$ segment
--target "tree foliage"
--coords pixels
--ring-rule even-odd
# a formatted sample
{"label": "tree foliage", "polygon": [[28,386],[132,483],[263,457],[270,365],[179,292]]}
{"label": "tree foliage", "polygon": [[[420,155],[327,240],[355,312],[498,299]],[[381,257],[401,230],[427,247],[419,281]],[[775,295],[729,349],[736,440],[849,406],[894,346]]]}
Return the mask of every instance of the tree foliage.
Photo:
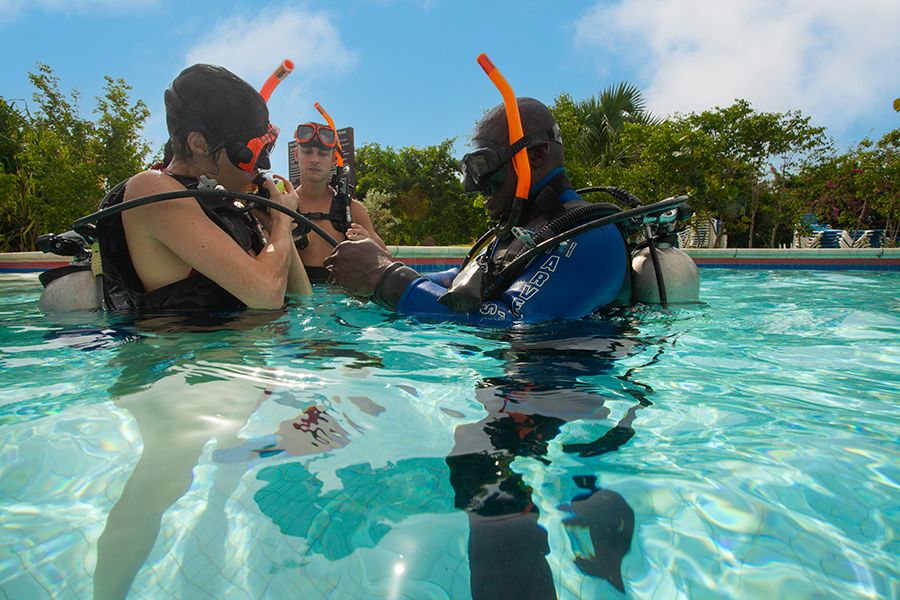
{"label": "tree foliage", "polygon": [[[814,126],[798,111],[783,113],[758,112],[745,100],[737,100],[731,105],[661,121],[646,113],[639,93],[631,86],[621,84],[602,93],[599,100],[579,104],[566,95],[559,96],[552,109],[560,122],[572,181],[581,186],[610,184],[625,187],[647,202],[678,194],[690,194],[692,207],[703,217],[718,219],[722,225],[720,236],[727,234],[742,246],[771,245],[789,239],[794,227],[807,209],[788,188],[796,184],[795,175],[810,165],[823,161],[831,153],[831,144],[823,128]],[[599,106],[604,98],[617,112],[618,118],[599,119],[612,132],[606,147],[607,157],[599,158],[600,146],[587,155],[582,134],[587,128],[581,106]],[[633,98],[631,102],[610,100],[618,96]]]}
{"label": "tree foliage", "polygon": [[3,171],[0,177],[0,251],[32,250],[37,236],[43,232],[67,230],[73,220],[96,209],[98,201],[111,186],[143,168],[149,148],[139,135],[150,113],[142,100],[131,101],[128,93],[131,88],[124,80],[107,77],[103,96],[97,98],[96,120],[84,119],[79,112],[79,94],[76,90],[67,95],[60,89],[59,80],[48,65],[38,64],[36,72],[28,74],[34,90],[35,111],[22,110],[0,98],[0,165]]}
{"label": "tree foliage", "polygon": [[488,225],[481,198],[467,196],[464,192],[457,161],[452,155],[453,139],[423,148],[408,147],[397,150],[377,144],[367,144],[357,150],[357,194],[369,208],[373,222],[388,244],[443,245],[466,243],[473,240],[485,230]]}
{"label": "tree foliage", "polygon": [[820,222],[834,227],[853,230],[868,229],[885,229],[884,239],[887,244],[895,245],[900,225],[900,128],[887,133],[877,142],[866,139],[845,154],[827,157],[819,162],[809,164],[789,182],[789,190],[796,202],[807,213],[813,214]]}
{"label": "tree foliage", "polygon": [[[876,142],[866,139],[844,154],[836,155],[823,128],[813,126],[799,111],[773,113],[756,111],[747,100],[736,100],[732,105],[660,120],[648,113],[640,89],[623,82],[582,101],[562,92],[550,107],[560,125],[570,178],[577,187],[618,184],[649,203],[675,194],[687,194],[699,216],[718,219],[732,246],[774,246],[788,240],[807,214],[814,214],[820,222],[847,229],[885,229],[884,243],[895,246],[900,219],[900,130],[895,129]],[[144,102],[129,98],[130,87],[124,80],[105,77],[104,93],[97,98],[92,120],[81,117],[78,91],[64,93],[50,66],[39,64],[29,77],[34,89],[32,109],[0,97],[0,251],[31,250],[39,233],[67,230],[73,220],[96,209],[97,201],[112,185],[142,169],[151,151],[140,133],[150,114]],[[373,143],[357,149],[357,191],[383,238],[390,244],[468,244],[489,226],[481,195],[465,195],[450,139],[433,146],[396,149]]]}

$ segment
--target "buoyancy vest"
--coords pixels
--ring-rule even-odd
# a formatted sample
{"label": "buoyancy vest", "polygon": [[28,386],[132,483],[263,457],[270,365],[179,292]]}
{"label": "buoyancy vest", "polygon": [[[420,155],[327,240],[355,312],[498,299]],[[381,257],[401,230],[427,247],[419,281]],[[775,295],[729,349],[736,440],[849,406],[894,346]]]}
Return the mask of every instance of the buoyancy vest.
{"label": "buoyancy vest", "polygon": [[[332,199],[328,213],[318,212],[301,212],[302,215],[313,221],[330,221],[336,230],[343,235],[349,228],[352,223],[351,208],[351,197],[345,193],[338,192]],[[299,236],[296,241],[297,250],[303,250],[308,244],[308,240],[307,236],[310,230],[301,223],[297,225],[294,234]]]}
{"label": "buoyancy vest", "polygon": [[[243,310],[246,305],[206,276],[193,270],[185,279],[167,285],[147,293],[135,270],[128,248],[121,214],[115,214],[100,220],[96,225],[102,263],[103,297],[104,307],[109,310],[124,311],[185,311],[189,310],[218,311]],[[227,198],[201,198],[196,199],[206,216],[231,237],[243,250],[257,253],[263,249],[262,229],[259,222],[246,206]],[[188,189],[196,189],[199,181],[193,177],[169,174]],[[119,193],[113,195],[100,205],[101,209],[121,203],[124,197],[124,186]]]}

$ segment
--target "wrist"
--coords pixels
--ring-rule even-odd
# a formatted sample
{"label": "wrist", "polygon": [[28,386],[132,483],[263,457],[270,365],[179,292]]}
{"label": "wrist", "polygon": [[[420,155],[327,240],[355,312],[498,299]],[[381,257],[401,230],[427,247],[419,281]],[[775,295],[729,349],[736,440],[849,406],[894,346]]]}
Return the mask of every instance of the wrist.
{"label": "wrist", "polygon": [[372,300],[381,306],[390,310],[395,310],[402,296],[409,284],[421,277],[419,273],[400,262],[393,262],[383,271],[375,287]]}

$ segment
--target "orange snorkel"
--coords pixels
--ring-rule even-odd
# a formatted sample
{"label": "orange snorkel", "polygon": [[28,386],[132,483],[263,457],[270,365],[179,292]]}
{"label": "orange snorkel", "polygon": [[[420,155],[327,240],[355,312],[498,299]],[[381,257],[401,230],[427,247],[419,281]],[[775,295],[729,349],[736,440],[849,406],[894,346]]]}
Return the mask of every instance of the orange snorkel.
{"label": "orange snorkel", "polygon": [[[294,70],[294,65],[292,61],[285,58],[282,62],[263,84],[259,91],[260,96],[268,103],[272,93],[277,86]],[[256,139],[251,141],[248,147],[258,155],[262,148],[262,144],[267,140],[263,139]],[[254,179],[253,183],[256,184],[258,191],[262,191],[264,178],[261,173]],[[274,128],[274,138],[270,140],[273,145],[277,138],[278,132],[277,128]],[[274,176],[278,182],[285,180],[280,176]],[[284,190],[284,184],[280,183],[280,189]],[[270,123],[269,127],[271,132],[273,127]],[[250,168],[254,165],[249,164]]]}
{"label": "orange snorkel", "polygon": [[[314,102],[314,106],[325,119],[330,128],[334,131],[335,137],[336,177],[339,182],[339,191],[346,196],[348,192],[348,179],[349,174],[348,170],[344,168],[343,151],[333,119],[318,102]],[[348,200],[345,209],[347,223],[352,223],[351,205],[349,201],[349,196],[347,196]]]}
{"label": "orange snorkel", "polygon": [[267,103],[275,88],[294,70],[294,65],[292,61],[286,58],[273,73],[269,77],[265,82],[259,92],[263,98]]}
{"label": "orange snorkel", "polygon": [[[515,94],[507,81],[484,52],[478,56],[477,61],[500,92],[503,98],[509,131],[509,144],[515,143],[524,135]],[[526,148],[522,148],[513,156],[513,164],[517,177],[517,182],[514,202],[509,219],[498,234],[501,239],[509,233],[519,216],[524,201],[528,198],[531,182],[531,173]]]}
{"label": "orange snorkel", "polygon": [[323,117],[331,128],[335,133],[336,149],[337,147],[336,156],[336,164],[338,168],[344,167],[344,163],[342,155],[343,152],[334,122],[330,116],[318,102],[315,102],[314,106]]}

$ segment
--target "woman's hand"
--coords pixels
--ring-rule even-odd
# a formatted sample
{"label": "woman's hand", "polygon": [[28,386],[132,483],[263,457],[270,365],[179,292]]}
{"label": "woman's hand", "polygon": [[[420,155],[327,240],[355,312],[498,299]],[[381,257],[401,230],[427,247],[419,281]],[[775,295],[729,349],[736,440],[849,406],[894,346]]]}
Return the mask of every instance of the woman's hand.
{"label": "woman's hand", "polygon": [[268,192],[270,199],[293,211],[297,211],[299,204],[299,196],[290,181],[280,176],[275,175],[284,185],[284,192],[281,191],[275,181],[270,179],[266,180],[263,185]]}

